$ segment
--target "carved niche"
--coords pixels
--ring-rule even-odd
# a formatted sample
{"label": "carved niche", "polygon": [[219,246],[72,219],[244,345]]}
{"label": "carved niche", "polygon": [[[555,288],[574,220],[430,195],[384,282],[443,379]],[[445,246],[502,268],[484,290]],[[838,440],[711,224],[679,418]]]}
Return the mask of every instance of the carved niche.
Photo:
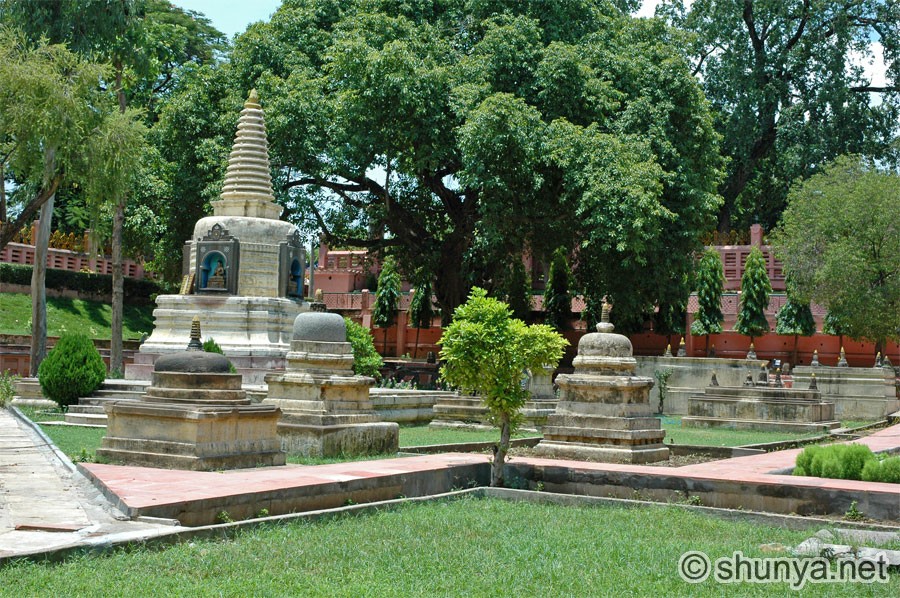
{"label": "carved niche", "polygon": [[206,235],[197,241],[196,265],[195,276],[196,292],[202,294],[225,294],[236,295],[239,269],[240,245],[239,240],[233,237],[228,230],[217,223],[212,226]]}
{"label": "carved niche", "polygon": [[279,245],[279,296],[303,299],[306,254],[299,231],[295,228]]}

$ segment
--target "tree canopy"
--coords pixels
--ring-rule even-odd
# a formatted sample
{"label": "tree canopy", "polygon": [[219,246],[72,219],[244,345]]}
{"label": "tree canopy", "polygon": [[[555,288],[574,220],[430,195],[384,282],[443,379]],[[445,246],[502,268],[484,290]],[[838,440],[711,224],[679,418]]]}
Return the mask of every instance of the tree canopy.
{"label": "tree canopy", "polygon": [[769,304],[769,297],[772,291],[764,256],[758,247],[753,247],[746,259],[741,284],[741,293],[740,306],[735,325],[735,330],[741,334],[751,337],[751,343],[754,338],[760,336],[771,330],[765,312]]}
{"label": "tree canopy", "polygon": [[856,339],[865,338],[879,343],[900,337],[900,221],[900,176],[895,172],[885,171],[858,157],[842,157],[824,168],[822,172],[792,188],[782,222],[773,239],[777,254],[782,260],[792,294],[802,301],[811,300],[826,307],[840,325],[840,332]]}
{"label": "tree canopy", "polygon": [[[748,227],[756,216],[771,231],[783,210],[790,185],[794,178],[811,176],[827,161],[849,152],[898,163],[897,138],[900,109],[900,60],[900,3],[880,0],[777,0],[694,0],[686,10],[684,0],[667,0],[657,13],[688,33],[682,43],[716,113],[716,126],[723,138],[723,153],[728,159],[727,175],[720,188],[724,201],[719,217],[719,229],[726,232],[730,226]],[[873,61],[876,70],[885,69],[887,82],[871,81],[862,64]]]}
{"label": "tree canopy", "polygon": [[722,332],[722,325],[724,318],[721,309],[721,299],[724,287],[724,275],[721,257],[715,249],[709,248],[702,253],[697,268],[696,285],[699,307],[690,329],[691,335],[707,336],[707,346],[709,341],[708,335]]}
{"label": "tree canopy", "polygon": [[183,136],[177,147],[211,172],[196,171],[183,199],[201,204],[221,175],[223,133],[219,115],[235,109],[235,100],[256,86],[266,109],[275,186],[290,218],[311,233],[323,232],[328,243],[391,250],[404,271],[433,271],[435,296],[446,317],[463,301],[472,285],[491,287],[527,247],[540,259],[562,244],[578,250],[575,268],[580,290],[616,301],[617,311],[649,313],[656,302],[683,293],[670,282],[689,269],[699,233],[712,224],[721,164],[709,109],[684,57],[665,39],[672,37],[662,21],[633,19],[621,9],[630,4],[588,0],[559,3],[489,0],[436,0],[411,3],[392,0],[286,0],[268,23],[256,23],[236,39],[229,65],[200,70],[163,111],[163,119],[182,120],[200,136]]}

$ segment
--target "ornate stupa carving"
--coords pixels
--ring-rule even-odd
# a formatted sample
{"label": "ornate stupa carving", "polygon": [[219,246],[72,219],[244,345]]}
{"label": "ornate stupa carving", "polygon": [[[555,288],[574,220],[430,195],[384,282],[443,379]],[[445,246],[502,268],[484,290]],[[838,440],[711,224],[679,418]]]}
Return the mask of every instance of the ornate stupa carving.
{"label": "ornate stupa carving", "polygon": [[630,339],[615,332],[608,318],[609,307],[604,305],[602,320],[597,326],[597,332],[584,335],[578,344],[578,354],[573,362],[575,373],[558,375],[555,382],[559,388],[559,402],[555,413],[549,417],[543,431],[544,438],[535,449],[536,454],[549,457],[616,462],[645,463],[669,459],[669,450],[663,443],[665,433],[649,402],[649,392],[653,385],[653,379],[634,375],[636,364]]}
{"label": "ornate stupa carving", "polygon": [[293,322],[296,316],[307,308],[303,301],[306,258],[299,233],[293,224],[279,219],[283,209],[274,202],[264,115],[258,94],[252,90],[241,112],[220,198],[213,202],[213,214],[198,220],[186,249],[185,294],[160,296],[157,301],[155,330],[141,348],[141,355],[126,374],[127,378],[148,379],[155,355],[182,350],[179,334],[197,313],[204,329],[219,345],[250,384],[262,384],[265,369],[281,369],[290,346]]}

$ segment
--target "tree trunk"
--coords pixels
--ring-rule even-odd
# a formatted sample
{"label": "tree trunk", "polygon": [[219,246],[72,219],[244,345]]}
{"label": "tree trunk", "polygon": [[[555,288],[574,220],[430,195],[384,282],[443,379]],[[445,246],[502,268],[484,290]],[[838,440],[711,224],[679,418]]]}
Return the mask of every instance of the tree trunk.
{"label": "tree trunk", "polygon": [[441,310],[441,316],[442,326],[448,326],[452,318],[453,310],[464,302],[468,293],[468,288],[460,265],[464,263],[464,256],[467,245],[464,237],[465,231],[454,231],[453,235],[457,239],[450,239],[442,244],[440,261],[437,271],[434,288],[435,296]]}
{"label": "tree trunk", "polygon": [[505,483],[504,480],[504,473],[505,459],[509,449],[511,432],[510,417],[509,413],[502,413],[500,417],[501,425],[501,436],[499,444],[494,446],[494,456],[491,469],[491,486],[496,487],[503,487]]}
{"label": "tree trunk", "polygon": [[386,357],[387,355],[386,350],[386,346],[388,329],[386,326],[383,330],[383,346],[382,355]]}
{"label": "tree trunk", "polygon": [[422,330],[418,327],[415,329],[417,330],[415,343],[414,348],[414,352],[413,359],[417,359],[417,352],[419,344],[419,340],[420,330]]}
{"label": "tree trunk", "polygon": [[120,375],[124,372],[123,359],[123,308],[124,300],[123,283],[122,242],[124,221],[125,203],[124,199],[116,203],[113,221],[112,246],[112,287],[110,365],[110,371]]}
{"label": "tree trunk", "polygon": [[55,195],[49,197],[41,207],[40,222],[34,242],[35,246],[35,255],[31,285],[32,303],[32,322],[30,356],[30,376],[36,377],[40,364],[46,355],[47,351],[46,291],[45,282],[47,257]]}
{"label": "tree trunk", "polygon": [[798,349],[799,335],[794,334],[794,348],[792,354],[792,367],[796,366],[798,362]]}
{"label": "tree trunk", "polygon": [[0,222],[5,222],[7,218],[7,204],[5,188],[5,171],[4,164],[0,161]]}

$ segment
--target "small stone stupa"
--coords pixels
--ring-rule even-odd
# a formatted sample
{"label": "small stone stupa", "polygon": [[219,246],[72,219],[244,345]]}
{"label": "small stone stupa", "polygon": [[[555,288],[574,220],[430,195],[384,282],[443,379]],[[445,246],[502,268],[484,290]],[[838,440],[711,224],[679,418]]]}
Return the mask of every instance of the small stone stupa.
{"label": "small stone stupa", "polygon": [[535,454],[547,457],[627,463],[646,463],[669,459],[669,450],[663,443],[665,434],[649,403],[649,394],[654,382],[651,378],[635,376],[636,360],[632,357],[633,350],[630,340],[625,336],[613,333],[614,327],[608,320],[609,306],[604,303],[602,320],[597,326],[598,332],[585,335],[579,342],[578,355],[573,362],[575,373],[558,375],[555,382],[559,388],[559,402],[554,414],[549,417],[543,431],[543,440],[535,447]]}
{"label": "small stone stupa", "polygon": [[245,377],[245,384],[261,384],[264,370],[281,369],[289,349],[294,318],[308,307],[302,300],[306,256],[296,226],[279,219],[283,209],[273,199],[264,115],[257,94],[253,89],[241,113],[220,199],[212,202],[214,215],[198,220],[185,252],[185,280],[180,294],[158,296],[154,331],[142,345],[133,365],[126,369],[126,378],[148,379],[154,361],[161,354],[181,351],[183,344],[181,336],[195,314],[199,314],[205,333],[215,340]]}
{"label": "small stone stupa", "polygon": [[113,463],[150,467],[206,471],[280,465],[286,462],[276,430],[280,411],[271,405],[253,405],[242,389],[240,374],[231,373],[229,360],[221,354],[204,352],[201,345],[199,319],[192,322],[191,339],[188,350],[163,356],[156,360],[151,386],[140,400],[115,402],[106,406],[108,420],[107,431],[97,455]]}
{"label": "small stone stupa", "polygon": [[374,410],[369,395],[369,388],[375,383],[373,378],[353,374],[354,358],[351,345],[347,342],[345,321],[339,314],[324,312],[324,304],[313,304],[315,311],[300,313],[294,323],[292,341],[285,372],[267,374],[268,394],[262,404],[280,407],[282,414],[277,428],[285,450],[309,456],[322,457],[394,453],[398,451],[399,427],[397,423],[383,422]]}

